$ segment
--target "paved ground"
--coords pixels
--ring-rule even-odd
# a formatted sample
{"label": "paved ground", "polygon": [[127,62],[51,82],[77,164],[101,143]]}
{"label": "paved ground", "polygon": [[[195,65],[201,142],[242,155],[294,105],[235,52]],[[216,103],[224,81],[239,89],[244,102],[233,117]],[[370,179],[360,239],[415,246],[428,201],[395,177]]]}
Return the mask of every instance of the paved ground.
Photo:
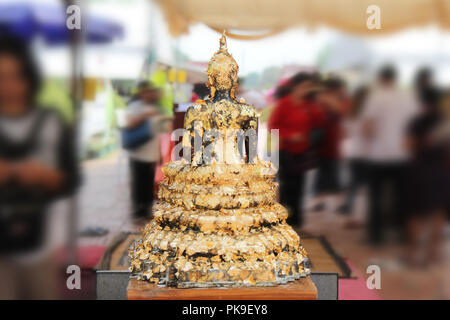
{"label": "paved ground", "polygon": [[[393,244],[380,248],[372,248],[364,243],[364,227],[347,229],[348,218],[341,217],[330,209],[321,212],[306,212],[306,224],[302,232],[314,235],[324,235],[340,255],[348,259],[358,270],[362,275],[366,275],[367,265],[374,264],[380,265],[382,272],[382,287],[379,293],[383,298],[394,299],[450,299],[450,237],[447,236],[445,252],[446,256],[442,264],[432,266],[425,269],[406,269],[399,264],[399,258],[404,250],[401,246]],[[130,219],[129,210],[128,171],[126,158],[119,151],[103,159],[88,161],[84,165],[85,182],[80,194],[80,228],[91,226],[99,226],[109,229],[108,235],[96,238],[83,237],[79,239],[79,245],[107,245],[114,235],[121,231],[138,231],[143,225],[137,225]],[[362,196],[357,207],[357,214],[355,218],[360,224],[364,219],[364,204]],[[312,206],[311,200],[306,206]]]}
{"label": "paved ground", "polygon": [[84,237],[80,238],[80,245],[107,245],[112,238],[119,232],[124,231],[138,231],[140,227],[133,224],[129,214],[130,210],[129,203],[128,174],[128,163],[126,157],[122,153],[118,152],[110,155],[105,158],[85,162],[84,167],[84,183],[80,193],[80,230],[91,226],[104,227],[110,231],[105,237],[90,238]]}

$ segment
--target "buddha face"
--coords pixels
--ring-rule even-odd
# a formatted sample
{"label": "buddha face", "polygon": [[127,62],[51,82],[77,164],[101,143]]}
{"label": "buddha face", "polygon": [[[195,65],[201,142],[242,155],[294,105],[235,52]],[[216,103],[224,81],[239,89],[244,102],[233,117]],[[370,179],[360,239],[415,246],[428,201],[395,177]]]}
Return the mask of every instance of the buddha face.
{"label": "buddha face", "polygon": [[232,89],[237,83],[238,78],[237,73],[237,65],[233,58],[228,54],[222,53],[218,53],[210,62],[208,68],[209,81],[209,85],[214,87],[218,90],[223,91],[228,91]]}
{"label": "buddha face", "polygon": [[220,48],[212,57],[208,65],[208,80],[207,84],[210,89],[210,98],[214,98],[216,91],[225,92],[229,92],[230,99],[235,100],[235,91],[238,85],[238,73],[239,67],[234,59],[227,49],[225,34],[223,34],[220,40]]}

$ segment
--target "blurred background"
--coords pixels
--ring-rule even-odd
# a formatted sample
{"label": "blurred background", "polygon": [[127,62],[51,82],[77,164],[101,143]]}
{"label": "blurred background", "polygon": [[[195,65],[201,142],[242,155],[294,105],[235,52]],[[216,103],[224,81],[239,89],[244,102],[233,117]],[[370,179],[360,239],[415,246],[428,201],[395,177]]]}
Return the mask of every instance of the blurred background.
{"label": "blurred background", "polygon": [[[450,232],[448,222],[450,202],[450,8],[448,0],[369,1],[255,0],[202,1],[198,0],[18,0],[0,0],[0,231],[0,255],[1,299],[43,298],[96,298],[96,270],[127,270],[126,247],[151,216],[151,206],[162,177],[161,165],[170,160],[174,143],[169,136],[173,129],[182,128],[184,113],[190,104],[207,96],[206,69],[223,30],[227,31],[229,50],[239,65],[240,86],[237,96],[260,110],[259,152],[264,159],[267,150],[280,150],[279,174],[280,202],[291,210],[290,222],[312,246],[307,248],[318,271],[336,271],[340,276],[339,299],[450,299]],[[69,290],[66,285],[68,264],[81,266],[81,290]],[[381,268],[381,288],[371,291],[366,284],[370,264]],[[129,132],[147,131],[147,137],[135,147],[126,144]],[[279,145],[268,139],[267,129],[279,129]],[[318,267],[321,257],[315,251],[331,259],[330,266]]]}

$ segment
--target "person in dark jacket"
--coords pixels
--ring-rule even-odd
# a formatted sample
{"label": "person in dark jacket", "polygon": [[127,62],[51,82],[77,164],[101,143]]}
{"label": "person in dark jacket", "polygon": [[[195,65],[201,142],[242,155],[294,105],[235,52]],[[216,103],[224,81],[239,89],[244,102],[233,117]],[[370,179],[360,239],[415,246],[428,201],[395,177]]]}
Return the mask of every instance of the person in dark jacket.
{"label": "person in dark jacket", "polygon": [[325,199],[329,197],[338,194],[341,190],[339,171],[340,167],[340,145],[342,137],[342,123],[343,115],[348,108],[349,103],[349,99],[347,95],[345,82],[338,78],[331,78],[322,82],[322,90],[317,99],[318,104],[322,107],[323,112],[322,137],[320,144],[318,169],[315,186],[315,192],[318,203],[314,206],[313,211],[321,211],[326,209]]}
{"label": "person in dark jacket", "polygon": [[[444,229],[447,219],[446,209],[449,196],[448,151],[449,139],[444,140],[435,138],[436,133],[441,126],[444,120],[438,108],[441,94],[437,89],[429,87],[420,92],[423,111],[413,118],[407,129],[407,144],[412,154],[412,157],[407,176],[408,213],[407,226],[409,243],[408,262],[412,265],[420,265],[434,262],[442,257],[441,253]],[[425,256],[421,251],[423,235],[427,234],[427,227],[432,227]]]}

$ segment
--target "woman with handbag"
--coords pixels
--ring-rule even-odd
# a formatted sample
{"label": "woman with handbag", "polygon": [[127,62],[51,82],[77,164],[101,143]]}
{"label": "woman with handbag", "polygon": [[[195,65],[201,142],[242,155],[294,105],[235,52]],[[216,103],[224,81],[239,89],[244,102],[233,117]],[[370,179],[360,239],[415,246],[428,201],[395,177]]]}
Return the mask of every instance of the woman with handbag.
{"label": "woman with handbag", "polygon": [[156,104],[160,98],[161,94],[159,89],[153,87],[151,83],[145,81],[139,83],[136,98],[128,105],[126,113],[127,121],[127,126],[122,132],[122,137],[124,148],[128,150],[130,161],[131,187],[132,213],[135,218],[146,218],[150,214],[154,198],[154,183],[156,166],[161,161],[159,133],[161,130],[161,121],[173,119],[170,117],[165,117],[161,114],[160,109]]}

